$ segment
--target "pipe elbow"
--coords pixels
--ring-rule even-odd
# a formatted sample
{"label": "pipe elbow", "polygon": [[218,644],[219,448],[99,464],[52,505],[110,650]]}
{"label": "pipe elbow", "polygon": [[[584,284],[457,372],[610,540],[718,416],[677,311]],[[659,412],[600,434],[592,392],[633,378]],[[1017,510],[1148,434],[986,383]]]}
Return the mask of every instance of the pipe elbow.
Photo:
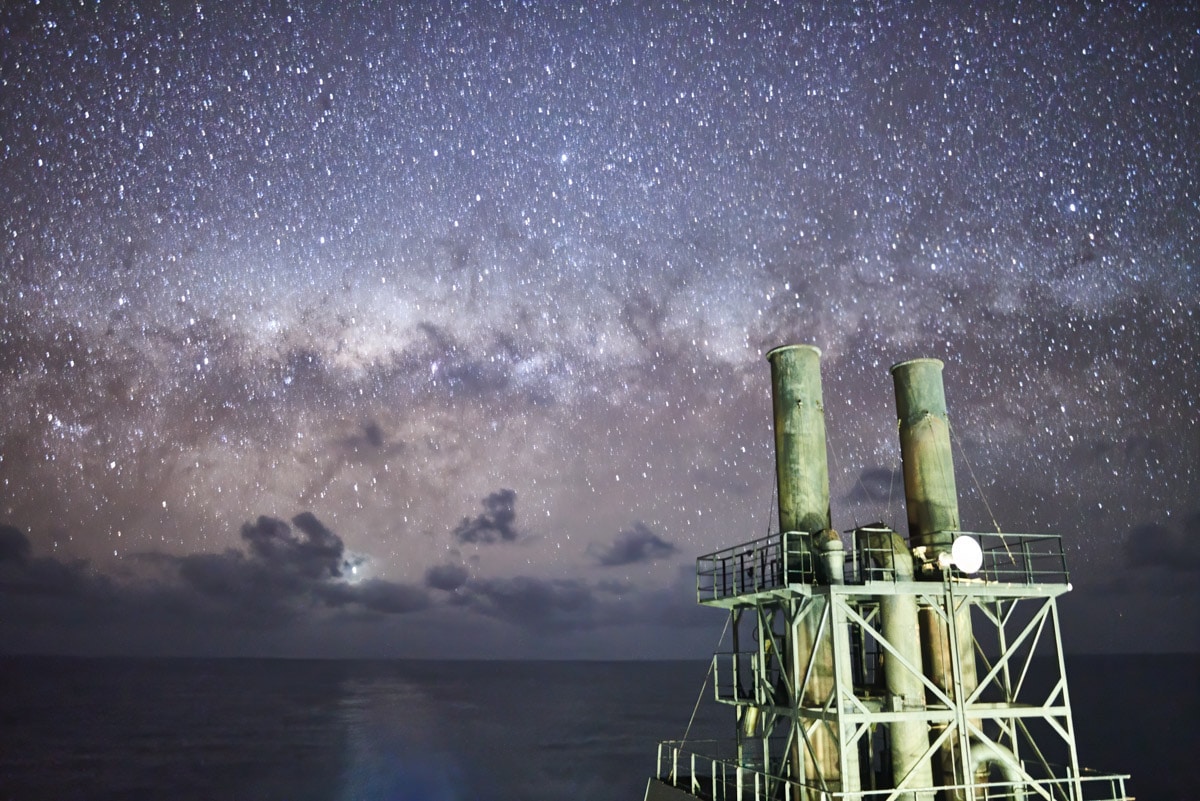
{"label": "pipe elbow", "polygon": [[973,774],[977,776],[982,773],[986,776],[989,772],[990,767],[995,766],[1001,773],[1004,779],[1012,787],[1008,797],[1016,801],[1027,801],[1022,770],[1014,754],[1008,749],[994,743],[975,740],[970,749],[970,761]]}

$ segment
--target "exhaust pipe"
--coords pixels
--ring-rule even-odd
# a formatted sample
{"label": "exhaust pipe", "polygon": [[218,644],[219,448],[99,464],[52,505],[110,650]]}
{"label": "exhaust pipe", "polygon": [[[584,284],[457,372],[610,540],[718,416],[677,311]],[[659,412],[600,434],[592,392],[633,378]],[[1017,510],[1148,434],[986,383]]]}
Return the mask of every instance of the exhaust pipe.
{"label": "exhaust pipe", "polygon": [[[925,569],[923,577],[941,579],[943,574],[939,566],[948,562],[956,530],[961,530],[942,373],[943,362],[926,358],[901,362],[891,367],[895,388],[910,543],[915,554],[921,554]],[[950,614],[957,643],[957,658],[961,672],[963,698],[958,698],[955,689],[949,627],[934,609],[922,608],[919,616],[925,671],[930,680],[951,697],[960,702],[973,693],[978,684],[974,653],[974,639],[969,607],[963,606]],[[955,759],[957,736],[945,745],[940,756],[942,783],[963,785],[969,777],[962,775],[962,759]]]}
{"label": "exhaust pipe", "polygon": [[960,523],[948,421],[942,376],[943,363],[937,359],[915,359],[896,364],[890,369],[894,379],[910,542],[914,548],[926,547],[926,561],[935,561],[941,553],[951,551],[953,532],[960,529]]}
{"label": "exhaust pipe", "polygon": [[[920,627],[917,600],[912,594],[886,594],[879,597],[882,632],[887,641],[896,649],[899,659],[887,654],[883,661],[886,695],[883,703],[888,711],[922,711],[926,709],[925,689],[920,677],[924,672],[919,631]],[[913,788],[929,788],[933,786],[932,763],[922,758],[929,745],[929,726],[923,721],[899,720],[888,724],[891,737],[890,753],[894,782]],[[901,536],[886,528],[865,527],[855,531],[860,547],[866,547],[877,569],[893,581],[905,583],[914,581],[912,554]],[[901,801],[933,801],[934,791],[926,789],[922,792],[913,790],[894,796]]]}
{"label": "exhaust pipe", "polygon": [[774,427],[780,532],[816,533],[831,528],[829,483],[826,453],[826,437],[820,368],[820,349],[811,345],[787,345],[770,350],[766,356],[771,365]]}
{"label": "exhaust pipe", "polygon": [[[813,572],[827,585],[842,580],[842,545],[839,534],[831,529],[830,501],[826,435],[820,371],[820,349],[811,345],[786,345],[767,352],[772,374],[772,393],[780,531],[783,538],[802,533],[810,536],[794,538],[800,544],[806,574],[795,579],[809,581]],[[795,688],[801,686],[811,657],[813,668],[799,703],[810,709],[823,707],[834,688],[834,644],[829,632],[819,638],[819,615],[810,614],[791,627],[789,653],[781,656]],[[852,747],[840,755],[839,744],[827,726],[813,728],[807,748],[798,734],[793,741],[790,755],[792,776],[812,787],[824,786],[831,789],[856,790],[859,784],[858,751]],[[849,665],[849,653],[838,655]]]}

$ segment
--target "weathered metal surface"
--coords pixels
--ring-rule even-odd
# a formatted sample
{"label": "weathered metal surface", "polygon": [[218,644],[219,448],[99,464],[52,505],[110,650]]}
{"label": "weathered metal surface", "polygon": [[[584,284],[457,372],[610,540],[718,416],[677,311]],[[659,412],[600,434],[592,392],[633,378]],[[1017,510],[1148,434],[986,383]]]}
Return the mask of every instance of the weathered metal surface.
{"label": "weathered metal surface", "polygon": [[[810,345],[790,345],[774,349],[767,354],[771,369],[780,530],[786,532],[818,533],[831,529],[827,450],[820,368],[820,349]],[[835,646],[829,635],[818,630],[814,616],[791,621],[780,654],[792,687],[805,686],[805,691],[793,703],[811,707],[823,706],[835,687]],[[823,782],[826,787],[839,790],[858,787],[857,752],[845,753],[828,727],[816,728],[804,743],[800,736],[793,736],[790,753],[793,775],[804,775],[813,783]],[[760,637],[766,637],[768,632],[760,630]]]}
{"label": "weathered metal surface", "polygon": [[766,354],[771,366],[780,531],[814,532],[830,528],[831,524],[825,424],[820,371],[820,349],[810,345],[789,345],[774,349]]}
{"label": "weathered metal surface", "polygon": [[[915,359],[896,364],[891,368],[895,389],[910,541],[915,549],[923,547],[926,562],[937,566],[943,554],[949,555],[960,524],[947,409],[942,378],[943,363],[936,359]],[[927,607],[919,612],[924,665],[928,677],[952,698],[963,699],[978,687],[970,606],[963,603],[941,615]],[[964,783],[967,760],[962,745],[950,739],[941,750],[936,773],[940,782],[947,785]]]}
{"label": "weathered metal surface", "polygon": [[[885,694],[883,708],[893,712],[925,712],[926,706],[917,600],[913,594],[906,593],[880,596],[879,601],[883,638],[896,648],[884,662]],[[924,756],[929,746],[929,726],[927,721],[919,719],[902,719],[888,723],[891,737],[890,754],[893,775],[898,785],[915,788],[933,787],[932,763]],[[910,583],[914,581],[914,570],[911,552],[901,536],[890,530],[863,528],[855,532],[855,540],[869,550],[872,562],[895,582]],[[935,796],[932,791],[913,791],[898,796],[898,801],[929,801]]]}
{"label": "weathered metal surface", "polygon": [[915,359],[896,364],[891,369],[894,380],[910,541],[914,547],[927,546],[927,559],[935,559],[941,551],[949,551],[952,544],[951,532],[961,528],[942,375],[943,363],[936,359]]}

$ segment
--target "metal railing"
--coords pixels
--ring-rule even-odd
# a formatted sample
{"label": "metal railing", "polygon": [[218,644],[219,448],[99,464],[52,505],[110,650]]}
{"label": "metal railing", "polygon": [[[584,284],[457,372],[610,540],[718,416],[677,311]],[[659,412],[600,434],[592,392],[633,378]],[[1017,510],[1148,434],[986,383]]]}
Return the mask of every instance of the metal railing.
{"label": "metal railing", "polygon": [[1070,580],[1060,535],[1039,534],[977,533],[971,535],[979,541],[983,554],[983,564],[978,574],[989,581],[1031,584],[1055,583],[1066,584]]}
{"label": "metal railing", "polygon": [[[941,533],[953,540],[965,535],[972,537],[979,545],[982,552],[982,563],[977,571],[968,575],[952,565],[949,569],[952,577],[980,580],[992,583],[1025,585],[1046,584],[1067,584],[1069,579],[1061,536],[1052,534],[998,533],[951,531]],[[874,546],[868,544],[867,537],[856,537],[848,558],[847,583],[858,584],[870,581],[896,581],[896,572],[892,567],[897,560],[908,557],[893,550],[890,540]],[[919,559],[916,570],[918,577],[930,574],[930,570],[922,571]],[[939,576],[941,568],[930,566]]]}
{"label": "metal railing", "polygon": [[768,536],[697,558],[697,597],[700,602],[718,600],[784,588],[790,584],[811,584],[815,579],[810,535],[799,532],[787,532]]}
{"label": "metal railing", "polygon": [[[888,801],[897,795],[893,789],[858,790],[824,789],[762,771],[759,763],[722,757],[717,747],[711,755],[693,749],[700,745],[719,745],[715,741],[663,741],[658,746],[657,779],[700,798],[718,801]],[[940,790],[957,791],[956,796],[983,801],[1048,798],[1076,801],[1134,801],[1125,788],[1127,774],[1106,775],[1085,771],[1079,777],[1071,777],[1068,769],[1059,767],[1060,775],[1017,782],[992,782],[938,786],[926,788],[911,787],[902,792],[904,797],[920,796]]]}
{"label": "metal railing", "polygon": [[731,703],[752,703],[757,701],[756,683],[758,679],[755,668],[757,653],[744,651],[740,652],[727,651],[714,653],[712,668],[715,698],[720,702]]}
{"label": "metal railing", "polygon": [[[803,532],[787,532],[767,536],[699,557],[697,561],[697,598],[700,603],[716,601],[783,589],[792,585],[810,585],[818,582],[811,535]],[[982,564],[976,572],[967,575],[954,566],[949,567],[951,577],[1011,585],[1067,584],[1069,579],[1061,536],[1054,534],[954,532],[942,532],[952,538],[967,535],[978,541],[982,554]],[[872,546],[866,537],[854,537],[843,564],[843,579],[846,584],[859,585],[874,581],[897,581],[896,561],[909,556],[894,551],[890,540]],[[941,569],[929,564],[923,571],[919,559],[916,570],[918,579],[941,575]]]}

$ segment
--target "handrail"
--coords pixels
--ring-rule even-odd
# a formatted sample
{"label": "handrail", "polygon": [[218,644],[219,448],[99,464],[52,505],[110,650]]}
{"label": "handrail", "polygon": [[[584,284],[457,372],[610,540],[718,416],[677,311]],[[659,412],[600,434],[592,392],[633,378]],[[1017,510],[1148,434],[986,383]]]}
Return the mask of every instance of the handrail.
{"label": "handrail", "polygon": [[[664,741],[659,744],[657,778],[661,781],[712,801],[774,801],[779,798],[796,799],[813,797],[807,791],[816,791],[820,788],[762,771],[755,763],[706,754],[684,746],[695,745],[697,741]],[[977,798],[1009,798],[1015,790],[1036,791],[1049,797],[1062,797],[1078,801],[1134,801],[1124,786],[1129,774],[1101,774],[1085,771],[1082,776],[1072,777],[1069,768],[1054,766],[1063,774],[1019,782],[987,782],[972,784]],[[895,795],[892,789],[826,791],[819,797],[833,801],[885,801]],[[923,790],[966,790],[969,785],[959,784],[925,788],[907,787],[904,792],[920,795]],[[687,768],[686,772],[679,771],[681,764]]]}
{"label": "handrail", "polygon": [[780,589],[792,584],[812,584],[815,580],[810,535],[802,532],[787,532],[763,537],[697,558],[697,598],[702,602]]}
{"label": "handrail", "polygon": [[[804,532],[783,532],[756,539],[699,557],[697,561],[697,600],[703,603],[780,590],[796,585],[812,585],[818,582],[811,535]],[[1009,585],[1067,585],[1069,578],[1061,536],[1050,534],[951,531],[942,533],[955,538],[966,535],[976,539],[982,553],[982,563],[978,570],[968,575],[952,566],[948,568],[951,579]],[[860,585],[870,582],[898,580],[896,571],[890,568],[901,555],[893,552],[890,539],[873,548],[865,537],[854,537],[843,564],[843,579],[845,584]],[[942,568],[925,562],[917,577],[942,578]]]}
{"label": "handrail", "polygon": [[[970,536],[979,544],[982,555],[982,563],[976,572],[965,574],[952,565],[949,573],[952,578],[1018,585],[1067,584],[1069,579],[1061,536],[1053,534],[948,531],[940,533],[953,540],[961,536]],[[853,566],[848,569],[847,583],[860,583],[873,580],[895,580],[895,573],[886,567],[902,556],[894,552],[890,540],[879,546],[871,547],[865,537],[856,537],[848,559],[853,561]],[[930,563],[926,563],[926,573],[935,572],[940,577],[941,569]]]}

